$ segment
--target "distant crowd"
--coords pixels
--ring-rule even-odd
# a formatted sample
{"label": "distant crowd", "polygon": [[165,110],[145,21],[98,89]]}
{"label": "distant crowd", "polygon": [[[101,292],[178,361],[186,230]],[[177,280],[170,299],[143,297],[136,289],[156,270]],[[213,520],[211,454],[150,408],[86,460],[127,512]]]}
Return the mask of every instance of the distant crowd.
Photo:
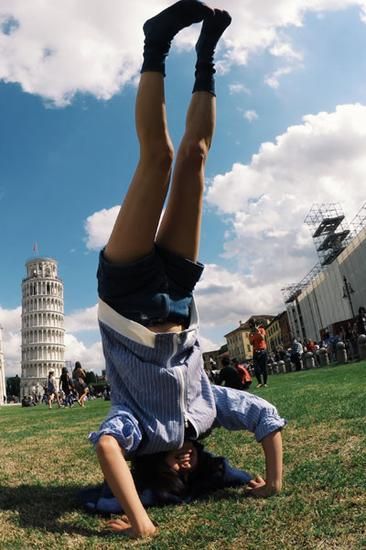
{"label": "distant crowd", "polygon": [[107,383],[101,391],[100,387],[97,392],[93,385],[88,385],[87,380],[87,374],[78,360],[70,376],[67,367],[63,367],[61,375],[58,382],[55,376],[55,372],[52,368],[48,373],[48,377],[43,387],[43,394],[38,394],[35,392],[31,395],[25,395],[22,399],[21,403],[23,407],[31,407],[40,404],[46,404],[50,410],[55,403],[59,408],[64,407],[72,407],[77,404],[81,407],[85,407],[85,403],[89,400],[99,398],[103,398],[110,401],[110,388]]}
{"label": "distant crowd", "polygon": [[304,366],[305,355],[309,352],[313,355],[315,366],[321,366],[321,353],[326,354],[326,362],[332,363],[337,360],[337,346],[340,341],[344,344],[347,360],[352,361],[359,359],[359,348],[358,341],[360,335],[366,335],[366,310],[361,306],[355,319],[340,327],[335,334],[325,331],[317,342],[310,339],[301,340],[293,337],[292,346],[286,349],[282,346],[278,346],[274,352],[267,349],[265,327],[252,321],[250,337],[250,341],[253,347],[253,360],[241,362],[237,358],[232,358],[226,353],[216,362],[211,358],[207,372],[212,384],[222,385],[236,389],[246,390],[252,385],[252,376],[257,378],[257,388],[267,387],[268,372],[276,372],[275,367],[282,361],[288,370],[300,371]]}

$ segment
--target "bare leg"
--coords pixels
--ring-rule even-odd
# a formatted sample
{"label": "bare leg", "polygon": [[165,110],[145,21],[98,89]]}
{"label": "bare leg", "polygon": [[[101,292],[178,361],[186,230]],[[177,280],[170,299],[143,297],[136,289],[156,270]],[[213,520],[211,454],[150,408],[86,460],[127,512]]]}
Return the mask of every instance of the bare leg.
{"label": "bare leg", "polygon": [[157,72],[145,72],[141,76],[136,103],[136,129],[140,144],[140,159],[132,181],[119,213],[105,251],[106,258],[114,263],[130,262],[138,259],[148,254],[153,249],[155,236],[166,195],[170,178],[173,149],[168,132],[166,114],[164,94],[164,82],[163,75]]}
{"label": "bare leg", "polygon": [[216,104],[214,78],[214,52],[217,44],[224,31],[231,24],[231,17],[226,11],[214,9],[214,14],[204,20],[200,36],[196,45],[197,59],[195,77],[194,91],[187,116],[185,133],[179,148],[168,205],[157,236],[157,243],[173,252],[184,257],[195,261],[198,257],[204,185],[204,174],[205,164],[215,128],[216,112]]}
{"label": "bare leg", "polygon": [[127,195],[124,201],[105,251],[106,258],[113,262],[130,262],[147,255],[153,248],[156,231],[158,226],[170,179],[173,150],[167,127],[164,91],[165,58],[168,54],[172,40],[181,29],[201,20],[206,16],[214,16],[214,11],[198,0],[181,0],[147,21],[144,26],[145,40],[142,73],[136,103],[136,127],[140,145],[140,159]]}
{"label": "bare leg", "polygon": [[198,255],[199,247],[200,231],[205,174],[204,175],[205,164],[215,128],[216,110],[216,98],[210,92],[200,91],[193,94],[187,116],[185,133],[179,148],[173,178],[172,186],[167,207],[156,239],[158,244],[171,251],[184,257],[195,261]]}

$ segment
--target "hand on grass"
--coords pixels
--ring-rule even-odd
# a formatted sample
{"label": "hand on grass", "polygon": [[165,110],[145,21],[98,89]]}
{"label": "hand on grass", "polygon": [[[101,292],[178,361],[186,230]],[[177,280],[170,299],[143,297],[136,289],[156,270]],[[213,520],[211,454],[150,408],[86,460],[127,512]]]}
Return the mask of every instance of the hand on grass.
{"label": "hand on grass", "polygon": [[266,498],[274,495],[279,493],[280,489],[273,485],[269,485],[261,476],[256,476],[256,478],[251,480],[248,484],[247,493],[250,496],[257,498]]}
{"label": "hand on grass", "polygon": [[112,519],[107,522],[107,527],[114,532],[126,536],[130,538],[141,538],[150,537],[156,534],[157,529],[151,521],[146,525],[138,529],[134,529],[131,524],[127,516],[124,515],[120,518]]}

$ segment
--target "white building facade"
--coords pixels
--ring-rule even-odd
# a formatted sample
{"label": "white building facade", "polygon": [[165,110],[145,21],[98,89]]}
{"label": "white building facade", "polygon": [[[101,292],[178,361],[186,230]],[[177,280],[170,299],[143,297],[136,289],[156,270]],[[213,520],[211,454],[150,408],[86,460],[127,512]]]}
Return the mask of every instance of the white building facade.
{"label": "white building facade", "polygon": [[358,308],[366,305],[366,226],[355,236],[347,246],[332,263],[314,277],[301,291],[292,302],[287,304],[287,308],[292,335],[302,340],[308,338],[318,341],[320,337],[321,331],[328,330],[332,332],[337,332],[337,323],[343,323],[352,319],[358,312]]}
{"label": "white building facade", "polygon": [[5,371],[5,366],[3,350],[2,343],[2,328],[0,325],[0,406],[4,404],[5,401],[6,403],[6,390]]}
{"label": "white building facade", "polygon": [[26,264],[27,277],[22,281],[22,330],[21,387],[20,391],[21,397],[34,394],[41,395],[50,370],[54,369],[56,380],[60,377],[62,368],[64,364],[64,293],[63,282],[58,276],[57,263],[54,259],[42,257],[29,260]]}

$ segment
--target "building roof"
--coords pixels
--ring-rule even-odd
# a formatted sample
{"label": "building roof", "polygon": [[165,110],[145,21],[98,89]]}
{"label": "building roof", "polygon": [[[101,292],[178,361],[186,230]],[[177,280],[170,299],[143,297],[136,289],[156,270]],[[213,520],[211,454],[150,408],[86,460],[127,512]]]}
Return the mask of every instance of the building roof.
{"label": "building roof", "polygon": [[239,322],[239,326],[225,335],[225,338],[239,332],[247,331],[250,328],[249,321],[253,320],[258,321],[272,321],[275,317],[274,315],[270,314],[262,314],[260,315],[254,315],[250,316],[243,324],[240,320]]}

